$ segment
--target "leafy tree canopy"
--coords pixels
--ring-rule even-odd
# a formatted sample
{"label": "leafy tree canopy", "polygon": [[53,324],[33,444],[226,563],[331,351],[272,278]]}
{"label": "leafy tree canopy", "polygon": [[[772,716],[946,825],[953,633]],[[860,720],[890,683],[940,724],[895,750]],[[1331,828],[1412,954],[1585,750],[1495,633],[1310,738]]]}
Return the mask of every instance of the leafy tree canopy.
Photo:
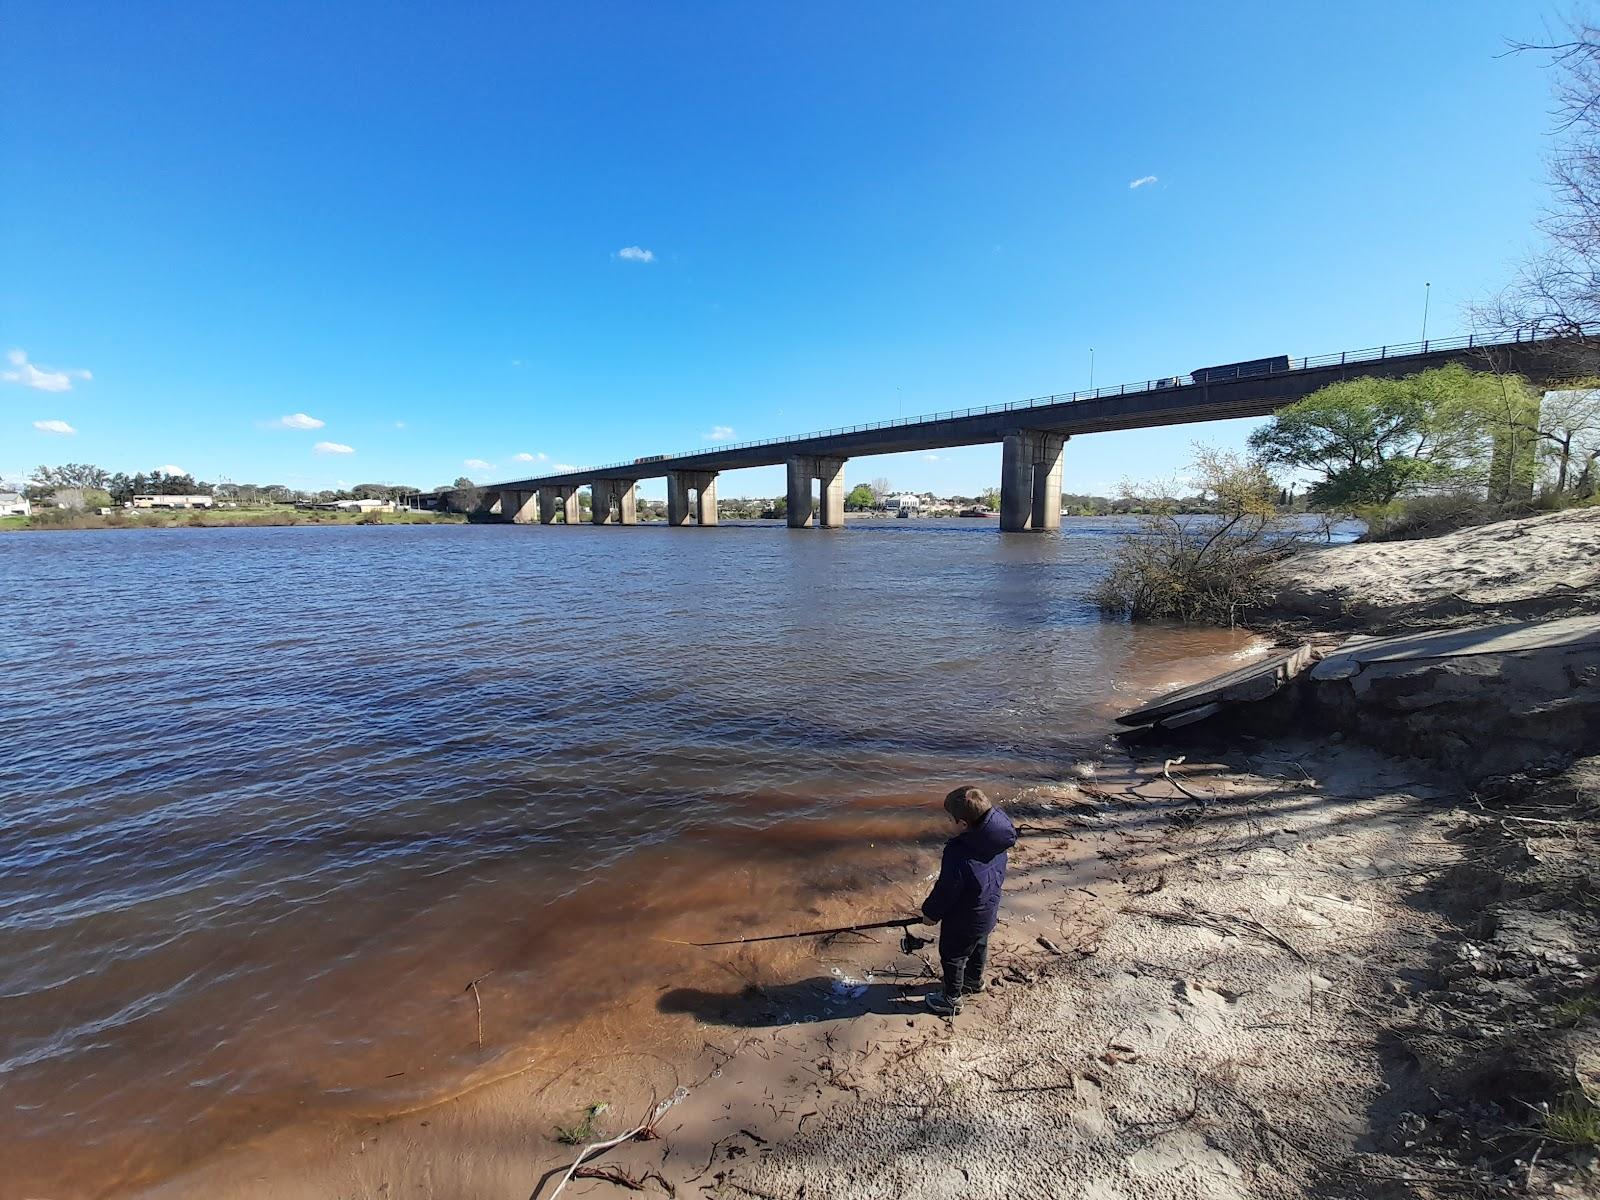
{"label": "leafy tree canopy", "polygon": [[1308,499],[1314,507],[1333,508],[1386,503],[1405,492],[1480,482],[1487,467],[1486,453],[1500,430],[1509,430],[1526,419],[1527,390],[1520,380],[1452,365],[1399,379],[1364,378],[1335,383],[1276,413],[1271,423],[1251,434],[1250,447],[1263,463],[1308,471],[1318,476],[1309,489]]}
{"label": "leafy tree canopy", "polygon": [[877,504],[877,498],[873,488],[867,484],[859,484],[849,492],[845,499],[845,508],[853,510],[871,509]]}

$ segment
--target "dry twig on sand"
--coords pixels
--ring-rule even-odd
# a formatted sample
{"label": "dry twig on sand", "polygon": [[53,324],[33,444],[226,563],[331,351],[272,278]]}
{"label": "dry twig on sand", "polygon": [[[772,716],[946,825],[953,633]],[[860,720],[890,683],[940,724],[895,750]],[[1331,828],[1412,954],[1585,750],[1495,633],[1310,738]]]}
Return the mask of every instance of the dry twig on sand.
{"label": "dry twig on sand", "polygon": [[1204,805],[1209,802],[1209,798],[1192,791],[1170,775],[1170,768],[1175,765],[1181,765],[1185,760],[1187,756],[1179,756],[1178,758],[1165,761],[1162,772],[1164,778],[1183,795]]}
{"label": "dry twig on sand", "polygon": [[550,1195],[550,1200],[556,1200],[567,1185],[578,1173],[588,1159],[601,1152],[642,1135],[646,1137],[654,1136],[655,1127],[667,1110],[687,1096],[687,1091],[680,1089],[665,1100],[655,1105],[649,1117],[634,1128],[621,1135],[603,1142],[593,1143],[584,1147]]}
{"label": "dry twig on sand", "polygon": [[650,1180],[658,1181],[669,1196],[676,1197],[676,1188],[657,1171],[647,1171],[638,1177],[630,1176],[619,1168],[578,1167],[572,1177],[580,1179],[591,1179],[607,1181],[632,1191],[643,1191]]}
{"label": "dry twig on sand", "polygon": [[481,998],[478,988],[478,984],[490,975],[494,973],[492,969],[469,981],[463,990],[472,992],[475,1001],[477,1020],[477,1045],[481,1047],[483,1040],[483,1016]]}

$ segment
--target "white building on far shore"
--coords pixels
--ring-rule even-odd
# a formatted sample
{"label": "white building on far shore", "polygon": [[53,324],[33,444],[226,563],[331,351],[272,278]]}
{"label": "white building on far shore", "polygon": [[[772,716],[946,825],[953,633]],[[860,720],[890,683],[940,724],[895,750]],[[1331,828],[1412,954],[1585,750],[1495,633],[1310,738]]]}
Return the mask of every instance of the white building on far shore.
{"label": "white building on far shore", "polygon": [[133,508],[151,509],[156,508],[179,509],[212,508],[215,500],[211,495],[201,494],[189,495],[134,495],[131,502]]}
{"label": "white building on far shore", "polygon": [[0,491],[0,517],[14,516],[31,517],[31,502],[21,493]]}

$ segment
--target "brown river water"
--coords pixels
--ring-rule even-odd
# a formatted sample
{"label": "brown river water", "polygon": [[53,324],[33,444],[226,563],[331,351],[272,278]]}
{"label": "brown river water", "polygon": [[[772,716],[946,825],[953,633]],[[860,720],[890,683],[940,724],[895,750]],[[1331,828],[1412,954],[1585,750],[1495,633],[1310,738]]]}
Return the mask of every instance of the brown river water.
{"label": "brown river water", "polygon": [[[0,651],[8,723],[0,749],[0,1127],[6,1165],[0,1196],[122,1195],[238,1140],[291,1124],[412,1109],[514,1068],[566,1025],[671,982],[684,951],[668,940],[786,929],[883,887],[947,831],[936,798],[959,781],[1007,791],[1059,778],[1103,753],[1113,712],[1251,653],[1245,633],[1105,622],[1087,600],[1119,521],[1075,520],[1059,535],[1002,535],[987,521],[851,523],[845,531],[794,531],[762,522],[714,529],[412,526],[22,533],[0,538],[0,576],[9,609]],[[484,1043],[467,982],[484,974]],[[900,882],[906,909],[921,897]]]}

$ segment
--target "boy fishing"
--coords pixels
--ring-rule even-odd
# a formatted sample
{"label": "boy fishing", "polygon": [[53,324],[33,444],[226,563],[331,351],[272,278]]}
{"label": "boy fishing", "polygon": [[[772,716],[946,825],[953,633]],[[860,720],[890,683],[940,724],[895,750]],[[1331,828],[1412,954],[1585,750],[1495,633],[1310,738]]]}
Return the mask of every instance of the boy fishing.
{"label": "boy fishing", "polygon": [[976,787],[960,787],[944,797],[943,808],[963,830],[945,844],[939,876],[920,910],[925,921],[941,925],[938,942],[945,990],[927,995],[927,1006],[938,1015],[953,1016],[960,1012],[964,996],[981,992],[989,938],[995,926],[1008,863],[1006,851],[1017,841],[1016,829],[1008,817]]}

